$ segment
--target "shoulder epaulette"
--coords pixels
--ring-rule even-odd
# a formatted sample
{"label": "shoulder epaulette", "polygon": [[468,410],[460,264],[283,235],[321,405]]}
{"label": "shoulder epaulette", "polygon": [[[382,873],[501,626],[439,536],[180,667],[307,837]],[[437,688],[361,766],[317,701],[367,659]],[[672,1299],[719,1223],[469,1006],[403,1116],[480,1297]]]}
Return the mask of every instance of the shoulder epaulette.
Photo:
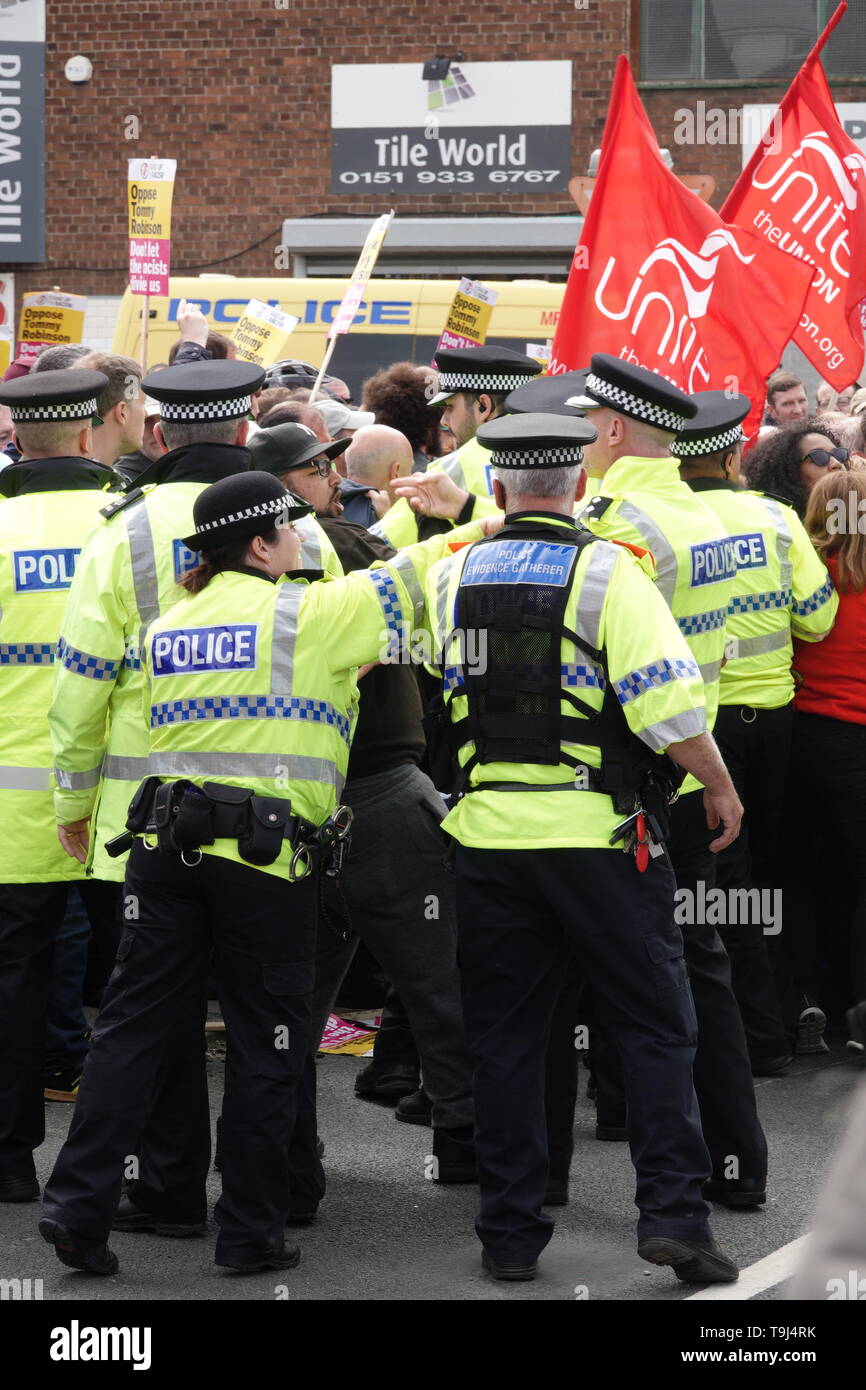
{"label": "shoulder epaulette", "polygon": [[754,488],[746,488],[744,491],[758,497],[774,501],[795,511],[796,509],[790,499],[781,496],[765,490]]}
{"label": "shoulder epaulette", "polygon": [[137,488],[118,497],[106,507],[100,509],[100,514],[107,519],[111,519],[116,514],[147,495],[147,489]]}
{"label": "shoulder epaulette", "polygon": [[583,509],[582,516],[597,520],[601,518],[609,507],[613,504],[615,499],[599,494]]}

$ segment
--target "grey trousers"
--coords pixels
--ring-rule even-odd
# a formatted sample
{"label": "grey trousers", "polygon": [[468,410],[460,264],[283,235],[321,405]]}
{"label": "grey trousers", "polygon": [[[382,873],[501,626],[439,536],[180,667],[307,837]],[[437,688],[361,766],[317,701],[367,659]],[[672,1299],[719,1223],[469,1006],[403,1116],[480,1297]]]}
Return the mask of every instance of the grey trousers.
{"label": "grey trousers", "polygon": [[[342,799],[354,812],[352,848],[340,884],[354,929],[380,963],[401,998],[412,1027],[421,1062],[424,1087],[431,1099],[434,1128],[454,1128],[473,1124],[471,1063],[464,1032],[456,951],[455,878],[443,867],[447,838],[439,827],[444,815],[441,799],[429,778],[409,762],[387,772],[347,782]],[[317,1044],[357,944],[343,941],[320,919],[318,931],[312,1011],[312,1036]]]}

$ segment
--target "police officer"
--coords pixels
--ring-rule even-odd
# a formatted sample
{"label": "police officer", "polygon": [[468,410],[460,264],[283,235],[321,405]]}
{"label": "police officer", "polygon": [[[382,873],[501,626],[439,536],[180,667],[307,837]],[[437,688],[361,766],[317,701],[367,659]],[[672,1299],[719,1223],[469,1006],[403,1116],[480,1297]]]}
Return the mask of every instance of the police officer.
{"label": "police officer", "polygon": [[[599,438],[590,448],[592,468],[602,479],[602,492],[584,509],[583,521],[594,534],[646,548],[654,558],[656,583],[689,646],[704,681],[708,727],[712,729],[717,711],[728,607],[733,598],[737,567],[725,528],[714,511],[679,479],[678,460],[670,453],[674,438],[697,413],[697,404],[659,375],[605,354],[593,354],[584,393],[571,399],[597,427]],[[686,957],[698,1021],[695,1082],[704,1133],[713,1163],[713,1178],[707,1190],[715,1200],[738,1205],[760,1205],[765,1199],[767,1148],[758,1117],[744,1029],[731,985],[730,966],[723,945],[702,904],[715,884],[716,859],[722,843],[705,817],[698,779],[687,778],[671,815],[670,851],[677,883]],[[598,1084],[598,1120],[625,1135],[626,1118],[622,1099],[618,1114],[612,1079],[618,1069],[615,1053],[605,1046],[605,1019],[595,1014],[592,1053]]]}
{"label": "police officer", "polygon": [[[150,625],[144,649],[150,729],[149,773],[130,809],[129,831],[147,836],[130,854],[125,891],[127,929],[96,1027],[70,1134],[47,1187],[42,1232],[65,1264],[109,1275],[118,1265],[105,1243],[120,1192],[124,1158],[136,1150],[157,1090],[161,1068],[173,1057],[173,1036],[188,1016],[197,1017],[211,946],[229,1038],[223,1118],[223,1195],[217,1208],[217,1264],[244,1272],[297,1265],[300,1253],[282,1243],[289,1202],[287,1153],[309,1041],[311,985],[319,872],[336,852],[346,824],[333,819],[346,774],[357,695],[356,667],[380,657],[383,628],[397,646],[423,617],[422,585],[428,568],[448,552],[445,538],[435,537],[379,567],[329,583],[281,582],[300,562],[300,539],[291,528],[298,511],[278,479],[255,471],[223,479],[204,491],[194,502],[195,531],[182,542],[203,557],[186,582],[191,594]],[[478,523],[457,533],[458,541],[480,539],[486,528]]]}
{"label": "police officer", "polygon": [[[541,413],[557,414],[574,419],[585,413],[578,407],[570,403],[571,399],[584,393],[588,369],[567,372],[551,376],[545,375],[534,378],[510,392],[505,401],[504,410],[506,414]],[[580,510],[600,491],[601,478],[586,467],[586,484]]]}
{"label": "police officer", "polygon": [[43,1057],[55,938],[63,920],[70,884],[78,884],[96,929],[113,936],[116,889],[110,884],[83,881],[83,870],[66,855],[57,841],[51,794],[51,753],[46,718],[50,702],[61,617],[83,540],[112,481],[112,470],[92,460],[92,425],[99,422],[95,397],[108,384],[104,375],[93,371],[61,370],[22,377],[0,385],[0,403],[9,407],[22,458],[0,474],[0,541],[0,808],[3,830],[0,840],[0,1201],[28,1201],[40,1196],[32,1153],[44,1140]]}
{"label": "police officer", "polygon": [[[489,499],[493,493],[487,455],[476,440],[477,429],[483,424],[501,415],[507,393],[539,374],[542,368],[536,360],[509,348],[481,346],[457,349],[440,349],[433,356],[439,372],[439,390],[428,403],[433,407],[442,406],[442,425],[450,429],[457,447],[453,452],[429,466],[427,474],[443,472],[466,494],[457,525],[488,513],[493,509],[479,506],[474,499]],[[449,524],[429,516],[415,516],[405,497],[401,497],[370,530],[398,548],[438,531],[449,529]]]}
{"label": "police officer", "polygon": [[[531,1279],[554,1224],[541,1210],[547,1174],[543,1080],[545,1043],[569,950],[574,951],[606,1011],[624,1059],[639,1207],[639,1255],[650,1262],[672,1265],[679,1278],[704,1282],[735,1280],[738,1271],[713,1243],[700,1185],[710,1170],[691,1079],[695,1024],[679,932],[673,921],[673,876],[658,843],[651,845],[643,807],[660,842],[668,794],[676,782],[674,763],[700,775],[709,820],[724,819],[726,843],[737,833],[741,807],[706,725],[701,673],[657,588],[627,548],[599,541],[572,520],[573,503],[582,490],[582,449],[596,434],[588,420],[529,414],[484,425],[477,438],[491,452],[495,497],[507,516],[499,537],[462,549],[428,578],[428,603],[443,651],[444,728],[458,765],[456,805],[443,822],[457,845],[459,952],[467,1033],[475,1061],[476,1141],[481,1190],[478,1231],[485,1266],[496,1279]],[[485,660],[470,661],[467,634],[474,633]]]}
{"label": "police officer", "polygon": [[[765,932],[780,931],[775,893],[779,883],[777,851],[782,823],[793,705],[792,637],[818,642],[833,628],[839,597],[797,514],[782,501],[738,486],[743,442],[742,422],[751,408],[748,397],[703,391],[692,397],[699,411],[676,438],[671,451],[680,461],[680,476],[717,515],[729,534],[737,567],[736,591],[729,604],[715,735],[745,809],[743,833],[718,858],[717,886],[728,892],[728,902],[750,902],[746,920],[729,920],[720,933],[731,961],[733,988],[742,1014],[754,1075],[775,1074],[791,1061],[791,1052],[773,978]],[[736,892],[755,888],[772,896],[753,913],[751,899]],[[763,908],[769,907],[772,920],[763,921]]]}

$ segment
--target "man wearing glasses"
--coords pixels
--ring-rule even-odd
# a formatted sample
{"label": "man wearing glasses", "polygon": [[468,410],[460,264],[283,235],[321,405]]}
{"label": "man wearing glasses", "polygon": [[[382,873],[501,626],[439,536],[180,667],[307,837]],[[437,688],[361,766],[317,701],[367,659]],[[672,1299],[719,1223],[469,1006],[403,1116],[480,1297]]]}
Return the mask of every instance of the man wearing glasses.
{"label": "man wearing glasses", "polygon": [[260,431],[248,442],[253,459],[253,468],[270,472],[277,476],[287,489],[300,497],[314,508],[317,517],[338,517],[344,512],[340,496],[340,477],[332,461],[349,447],[352,439],[346,438],[322,444],[307,425],[284,423]]}

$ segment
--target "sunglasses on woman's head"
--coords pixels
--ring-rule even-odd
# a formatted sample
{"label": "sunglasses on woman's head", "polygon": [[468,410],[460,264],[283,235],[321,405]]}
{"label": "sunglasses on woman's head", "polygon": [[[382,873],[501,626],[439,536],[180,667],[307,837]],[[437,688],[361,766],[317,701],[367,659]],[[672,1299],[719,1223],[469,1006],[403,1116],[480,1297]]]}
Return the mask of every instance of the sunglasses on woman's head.
{"label": "sunglasses on woman's head", "polygon": [[847,467],[849,456],[849,450],[839,445],[828,451],[822,448],[816,448],[809,451],[801,458],[800,462],[810,461],[819,467],[826,467],[833,458]]}

